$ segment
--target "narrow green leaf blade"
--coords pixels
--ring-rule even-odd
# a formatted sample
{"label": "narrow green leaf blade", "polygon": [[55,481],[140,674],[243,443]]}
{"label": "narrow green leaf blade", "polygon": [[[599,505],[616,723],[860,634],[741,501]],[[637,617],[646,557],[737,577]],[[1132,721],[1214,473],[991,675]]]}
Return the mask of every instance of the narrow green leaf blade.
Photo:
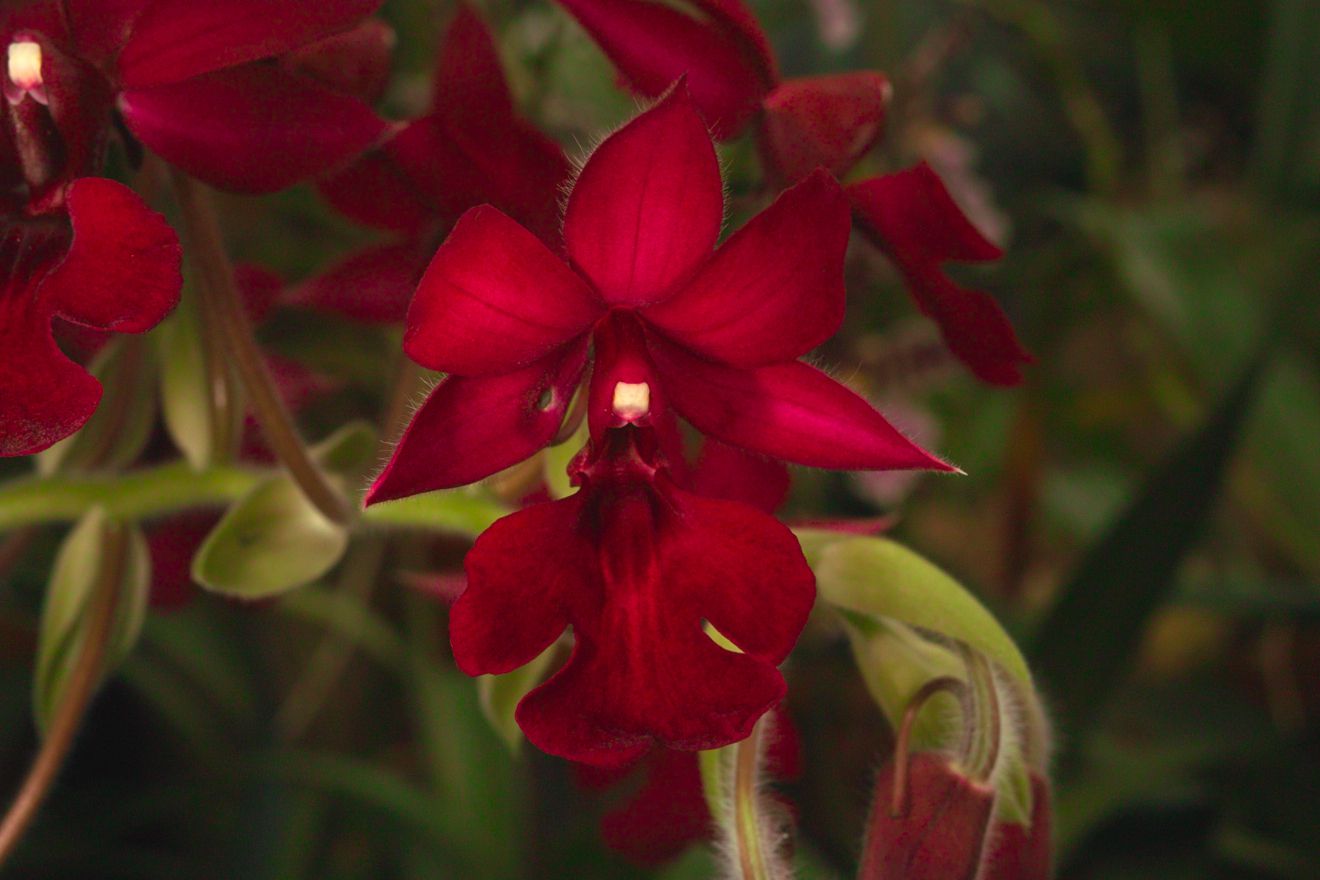
{"label": "narrow green leaf blade", "polygon": [[1148,618],[1173,590],[1177,568],[1201,532],[1220,493],[1231,456],[1240,437],[1262,364],[1255,362],[1243,374],[1205,424],[1175,450],[1146,482],[1136,499],[1089,552],[1038,629],[1030,653],[1065,732],[1063,742],[1076,744],[1097,720],[1107,700],[1121,680],[1139,644]]}

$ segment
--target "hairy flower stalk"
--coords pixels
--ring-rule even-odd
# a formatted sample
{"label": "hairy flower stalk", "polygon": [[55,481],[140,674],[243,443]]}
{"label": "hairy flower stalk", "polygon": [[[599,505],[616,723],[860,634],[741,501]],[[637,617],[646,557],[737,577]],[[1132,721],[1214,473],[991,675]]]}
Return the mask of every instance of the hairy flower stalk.
{"label": "hairy flower stalk", "polygon": [[771,712],[760,719],[749,737],[733,745],[699,754],[701,777],[706,800],[715,828],[715,845],[724,867],[724,876],[732,880],[790,880],[792,871],[787,851],[791,829],[791,817],[785,806],[767,795],[765,788],[765,771],[769,750],[778,735],[778,719]]}

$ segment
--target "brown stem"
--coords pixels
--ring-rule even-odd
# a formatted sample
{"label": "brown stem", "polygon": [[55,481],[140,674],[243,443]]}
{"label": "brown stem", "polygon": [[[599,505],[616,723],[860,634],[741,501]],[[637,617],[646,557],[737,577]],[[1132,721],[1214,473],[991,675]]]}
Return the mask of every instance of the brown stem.
{"label": "brown stem", "polygon": [[120,525],[113,524],[108,527],[102,568],[91,599],[88,627],[79,656],[70,673],[63,698],[56,709],[43,743],[23,784],[0,824],[0,865],[4,864],[27,829],[58,774],[100,679],[117,607],[128,546],[126,533]]}
{"label": "brown stem", "polygon": [[906,810],[908,769],[912,733],[917,717],[930,699],[941,693],[949,693],[961,697],[967,688],[956,678],[945,676],[927,681],[909,700],[899,727],[894,753],[894,776],[890,810],[890,816],[894,818],[902,817]]}
{"label": "brown stem", "polygon": [[208,330],[220,336],[242,382],[254,411],[272,450],[311,503],[330,521],[343,525],[351,520],[350,506],[311,458],[295,427],[291,416],[275,387],[244,311],[213,206],[204,187],[177,169],[172,169],[172,176],[194,260],[199,270],[210,309]]}

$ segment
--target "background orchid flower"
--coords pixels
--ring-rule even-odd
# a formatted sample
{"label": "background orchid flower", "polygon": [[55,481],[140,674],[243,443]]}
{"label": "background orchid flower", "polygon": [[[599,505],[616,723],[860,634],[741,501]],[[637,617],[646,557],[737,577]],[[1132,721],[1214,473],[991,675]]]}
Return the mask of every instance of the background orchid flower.
{"label": "background orchid flower", "polygon": [[59,25],[46,6],[4,13],[0,28],[9,38],[0,141],[0,180],[5,185],[0,208],[0,346],[6,354],[0,361],[0,457],[37,453],[77,430],[91,416],[102,394],[99,383],[59,349],[52,334],[52,320],[58,317],[84,327],[117,332],[141,333],[158,323],[177,303],[181,284],[179,243],[171,228],[126,186],[92,175],[104,145],[104,134],[87,122],[96,116],[97,85],[74,59],[57,50],[55,41],[31,28],[36,24]]}
{"label": "background orchid flower", "polygon": [[199,4],[185,0],[69,0],[64,4],[69,50],[101,73],[104,88],[131,134],[170,163],[215,186],[241,192],[271,192],[335,168],[385,134],[385,124],[362,101],[305,75],[314,67],[280,63],[279,58],[353,26],[379,6],[381,0],[221,0]]}
{"label": "background orchid flower", "polygon": [[[843,178],[880,139],[891,88],[883,74],[872,71],[781,80],[766,36],[743,0],[686,0],[678,7],[647,0],[558,0],[594,38],[636,92],[650,96],[661,94],[675,78],[687,75],[694,101],[720,138],[731,138],[754,126],[769,175],[778,183],[796,183],[820,166]],[[1020,366],[1031,361],[999,305],[985,293],[960,287],[938,271],[939,263],[946,260],[996,261],[1002,254],[971,225],[927,164],[863,182],[847,188],[862,226],[898,266],[919,309],[939,325],[949,347],[981,380],[1010,386],[1021,381]],[[930,241],[968,241],[974,236],[976,244],[947,252],[929,247]]]}
{"label": "background orchid flower", "polygon": [[460,2],[437,55],[429,113],[402,126],[378,147],[358,158],[352,165],[318,183],[322,193],[335,208],[358,223],[399,234],[397,238],[355,252],[298,288],[294,301],[369,322],[403,320],[412,291],[438,243],[464,211],[481,204],[492,204],[531,230],[553,248],[560,237],[559,195],[570,174],[570,166],[560,147],[517,114],[492,37],[475,10]]}
{"label": "background orchid flower", "polygon": [[[677,433],[668,423],[677,414],[711,437],[762,455],[819,467],[870,469],[950,467],[910,443],[865,401],[815,368],[795,360],[835,332],[844,306],[842,264],[849,226],[847,202],[838,184],[824,171],[807,178],[714,250],[724,214],[719,164],[704,124],[682,86],[602,143],[583,167],[568,200],[563,229],[567,263],[531,233],[492,207],[477,207],[463,216],[428,268],[410,308],[405,350],[418,364],[450,373],[419,409],[387,466],[370,491],[367,503],[473,482],[530,456],[555,437],[594,351],[587,409],[593,437],[644,416],[654,421],[673,459]],[[618,397],[621,388],[639,396],[621,408]]]}

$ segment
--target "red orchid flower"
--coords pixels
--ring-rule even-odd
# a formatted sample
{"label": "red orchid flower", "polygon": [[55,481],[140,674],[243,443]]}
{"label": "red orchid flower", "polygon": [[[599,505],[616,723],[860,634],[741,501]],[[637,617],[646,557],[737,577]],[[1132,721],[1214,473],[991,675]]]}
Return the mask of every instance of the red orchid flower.
{"label": "red orchid flower", "polygon": [[53,10],[44,29],[11,35],[9,43],[35,40],[45,53],[73,58],[93,84],[84,88],[84,98],[94,109],[71,141],[92,140],[95,126],[105,127],[113,107],[134,137],[172,164],[220,188],[245,192],[272,192],[336,167],[385,134],[384,123],[360,100],[305,75],[313,67],[281,64],[279,58],[349,28],[380,5],[380,0],[82,0],[37,4]]}
{"label": "red orchid flower", "polygon": [[[528,740],[544,751],[580,762],[611,765],[634,760],[656,745],[690,751],[717,747],[746,738],[759,717],[783,698],[787,686],[777,668],[794,645],[814,602],[814,578],[792,533],[772,517],[741,503],[704,498],[677,487],[669,474],[655,428],[630,426],[608,429],[571,468],[579,491],[566,499],[535,505],[499,520],[478,539],[465,560],[468,586],[450,611],[450,637],[456,664],[470,675],[508,672],[534,659],[572,625],[575,649],[565,665],[521,700],[515,715]],[[703,631],[706,620],[741,649],[737,653],[720,647]]]}
{"label": "red orchid flower", "polygon": [[569,197],[563,228],[568,264],[531,233],[491,206],[476,207],[462,217],[427,269],[409,311],[404,350],[421,365],[450,373],[415,415],[388,465],[369,491],[368,503],[474,482],[530,456],[554,439],[594,349],[587,410],[594,438],[609,428],[645,421],[657,428],[670,460],[681,461],[673,422],[677,413],[706,435],[762,455],[815,466],[845,469],[951,468],[910,442],[867,403],[819,370],[795,360],[835,332],[844,310],[842,264],[849,228],[847,201],[837,183],[823,171],[808,177],[713,251],[722,220],[723,195],[719,167],[707,129],[682,87],[603,142],[584,166]]}
{"label": "red orchid flower", "polygon": [[318,185],[332,206],[359,223],[400,234],[396,239],[358,251],[299,288],[293,302],[330,310],[367,323],[403,321],[410,297],[438,242],[464,211],[481,204],[492,204],[526,226],[553,248],[559,245],[559,195],[570,174],[570,164],[558,145],[517,114],[492,37],[480,17],[465,3],[460,3],[442,45],[434,77],[430,113],[403,126],[385,143]]}
{"label": "red orchid flower", "polygon": [[0,348],[6,353],[0,363],[0,457],[38,453],[78,429],[90,417],[102,395],[99,383],[58,348],[51,332],[56,316],[80,326],[115,332],[143,332],[158,323],[177,303],[181,283],[179,242],[170,227],[129,189],[111,180],[86,176],[98,161],[104,138],[89,137],[83,123],[88,119],[86,72],[31,28],[58,22],[43,5],[0,15],[0,37],[8,37],[3,101],[0,106]]}
{"label": "red orchid flower", "polygon": [[[754,125],[769,174],[779,182],[794,183],[822,165],[841,178],[874,146],[881,136],[891,86],[883,75],[873,71],[782,80],[766,36],[743,0],[684,0],[677,6],[646,0],[559,0],[610,57],[631,87],[644,96],[658,96],[677,78],[686,74],[695,101],[720,138],[731,138]],[[1021,382],[1020,366],[1031,361],[1000,307],[987,294],[959,287],[939,270],[944,260],[983,261],[999,259],[1001,252],[977,233],[928,166],[922,166],[848,187],[860,223],[899,266],[920,309],[939,324],[950,349],[983,381],[1004,386]]]}

